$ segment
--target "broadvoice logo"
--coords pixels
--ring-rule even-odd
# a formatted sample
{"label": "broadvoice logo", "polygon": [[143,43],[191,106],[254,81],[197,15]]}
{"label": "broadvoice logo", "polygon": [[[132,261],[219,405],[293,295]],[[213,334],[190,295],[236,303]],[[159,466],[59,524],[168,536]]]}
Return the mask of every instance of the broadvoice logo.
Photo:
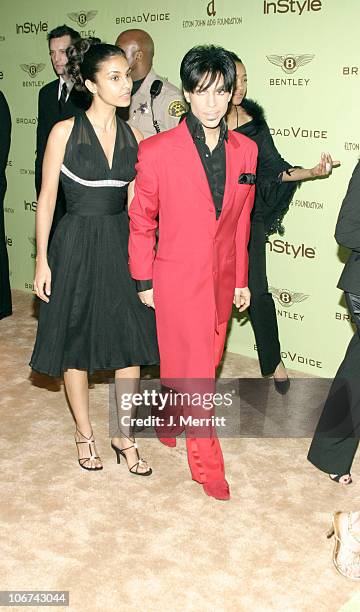
{"label": "broadvoice logo", "polygon": [[41,21],[37,23],[29,22],[25,22],[22,24],[16,24],[16,34],[37,34],[45,32],[48,32],[48,23],[46,22]]}
{"label": "broadvoice logo", "polygon": [[327,130],[307,128],[297,127],[291,126],[284,128],[270,128],[271,135],[276,136],[292,137],[296,138],[311,139],[328,139],[328,134]]}
{"label": "broadvoice logo", "polygon": [[0,69],[0,80],[3,80],[4,76],[3,70],[2,72]]}
{"label": "broadvoice logo", "polygon": [[289,308],[293,306],[294,304],[299,303],[308,299],[309,295],[304,294],[299,292],[292,292],[286,289],[280,289],[273,287],[268,287],[273,296],[278,302],[282,307]]}
{"label": "broadvoice logo", "polygon": [[44,81],[42,80],[35,81],[36,76],[45,69],[46,65],[45,63],[32,63],[30,64],[20,64],[20,68],[29,75],[32,80],[30,81],[23,81],[23,87],[41,87],[44,85]]}
{"label": "broadvoice logo", "polygon": [[[78,28],[82,28],[86,27],[89,22],[95,18],[99,11],[95,10],[88,11],[80,10],[82,11],[68,13],[67,16],[74,22],[75,22]],[[80,33],[82,37],[87,37],[95,35],[95,30],[89,30],[87,31],[81,30]]]}
{"label": "broadvoice logo", "polygon": [[274,240],[268,240],[267,243],[269,246],[269,251],[278,254],[284,254],[289,256],[294,259],[304,258],[309,259],[314,259],[316,255],[316,247],[308,247],[303,243],[299,245],[295,245],[281,239],[276,239]]}
{"label": "broadvoice logo", "polygon": [[0,35],[0,42],[4,42],[5,40],[5,36],[4,35]]}
{"label": "broadvoice logo", "polygon": [[166,22],[170,21],[170,12],[152,12],[154,13],[148,12],[144,12],[136,15],[130,15],[118,17],[115,18],[115,22],[117,25],[122,24],[142,23],[145,24],[157,22]]}
{"label": "broadvoice logo", "polygon": [[306,13],[317,12],[322,9],[322,4],[321,0],[282,0],[272,1],[264,0],[263,5],[263,11],[265,15],[272,14],[282,14],[291,13],[296,14],[300,16]]}
{"label": "broadvoice logo", "polygon": [[7,247],[12,247],[13,245],[13,239],[10,237],[6,235],[5,236],[5,242]]}
{"label": "broadvoice logo", "polygon": [[343,66],[342,71],[342,75],[345,76],[358,76],[359,72],[359,67],[357,66]]}

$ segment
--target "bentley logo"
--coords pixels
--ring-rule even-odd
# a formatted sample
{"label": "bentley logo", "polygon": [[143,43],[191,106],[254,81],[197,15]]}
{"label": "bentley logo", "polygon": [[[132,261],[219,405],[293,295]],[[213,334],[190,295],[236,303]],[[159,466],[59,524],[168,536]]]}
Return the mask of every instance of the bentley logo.
{"label": "bentley logo", "polygon": [[287,55],[272,55],[266,56],[269,61],[273,64],[280,67],[284,72],[288,74],[292,74],[300,67],[307,64],[313,60],[315,56],[314,54],[310,54],[298,55],[289,54]]}
{"label": "bentley logo", "polygon": [[46,63],[41,63],[37,64],[20,64],[20,68],[21,67],[23,71],[27,72],[31,78],[35,78],[39,72],[41,72],[46,67]]}
{"label": "bentley logo", "polygon": [[281,306],[288,308],[292,306],[296,303],[298,303],[306,300],[309,296],[305,294],[296,292],[291,292],[285,289],[278,289],[274,287],[269,287],[269,290],[272,294],[274,298],[278,301]]}
{"label": "bentley logo", "polygon": [[86,26],[89,21],[90,21],[97,15],[98,11],[81,11],[78,13],[68,13],[67,16],[79,26],[81,27]]}

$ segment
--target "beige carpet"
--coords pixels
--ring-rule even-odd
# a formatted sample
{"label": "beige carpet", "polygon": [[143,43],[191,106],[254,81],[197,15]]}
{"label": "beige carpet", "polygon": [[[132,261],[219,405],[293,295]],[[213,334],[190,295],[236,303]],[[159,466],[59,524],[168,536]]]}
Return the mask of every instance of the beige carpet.
{"label": "beige carpet", "polygon": [[[119,610],[153,612],[157,610],[211,612],[323,611],[360,610],[359,585],[340,577],[331,565],[332,544],[324,538],[331,512],[336,509],[360,509],[360,457],[354,464],[354,485],[344,489],[313,468],[305,459],[309,441],[305,439],[268,438],[264,439],[224,439],[222,443],[232,495],[229,502],[216,501],[204,495],[201,487],[190,480],[183,439],[175,450],[167,448],[152,439],[141,440],[142,452],[151,462],[154,472],[150,478],[138,478],[129,475],[124,465],[117,465],[107,437],[107,385],[99,383],[90,391],[93,424],[104,465],[103,472],[88,473],[78,467],[73,439],[74,428],[64,398],[62,387],[46,378],[36,377],[30,381],[28,364],[37,322],[32,315],[32,296],[14,291],[14,315],[0,322],[1,371],[0,375],[1,443],[0,497],[1,501],[1,590],[70,590],[70,610],[84,612]],[[222,376],[258,376],[257,362],[229,353],[225,358]]]}

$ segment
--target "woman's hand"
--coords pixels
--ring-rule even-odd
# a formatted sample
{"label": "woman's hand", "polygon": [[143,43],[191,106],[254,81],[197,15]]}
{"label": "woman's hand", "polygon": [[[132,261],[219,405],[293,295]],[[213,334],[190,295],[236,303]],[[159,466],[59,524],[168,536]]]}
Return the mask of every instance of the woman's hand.
{"label": "woman's hand", "polygon": [[314,167],[310,169],[310,176],[313,178],[326,177],[330,175],[332,171],[333,167],[337,167],[341,165],[339,161],[333,161],[331,155],[328,153],[322,153],[319,164]]}
{"label": "woman's hand", "polygon": [[233,302],[233,303],[237,309],[238,308],[239,312],[242,312],[248,308],[250,304],[250,300],[251,296],[250,291],[248,287],[243,287],[245,288],[235,288]]}
{"label": "woman's hand", "polygon": [[45,261],[37,262],[34,283],[34,292],[39,298],[47,303],[49,302],[49,298],[46,296],[50,296],[51,292],[51,271],[46,260]]}
{"label": "woman's hand", "polygon": [[143,304],[154,309],[155,309],[155,306],[153,296],[153,289],[149,289],[141,292],[137,292],[140,299]]}

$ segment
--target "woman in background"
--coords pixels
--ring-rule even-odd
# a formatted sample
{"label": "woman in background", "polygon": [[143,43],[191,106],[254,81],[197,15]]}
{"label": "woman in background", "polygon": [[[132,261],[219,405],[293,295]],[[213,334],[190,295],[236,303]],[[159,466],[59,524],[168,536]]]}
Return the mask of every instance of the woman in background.
{"label": "woman in background", "polygon": [[227,116],[228,127],[245,135],[255,141],[258,146],[258,159],[255,202],[252,214],[251,231],[249,245],[249,288],[251,292],[251,300],[248,312],[255,336],[262,376],[273,375],[276,390],[283,395],[288,391],[290,384],[285,367],[282,361],[275,307],[272,296],[269,292],[266,271],[266,253],[265,249],[267,237],[276,231],[281,235],[285,232],[281,222],[288,209],[298,182],[328,176],[331,172],[333,165],[338,165],[338,162],[332,162],[331,155],[323,153],[319,163],[314,168],[306,169],[292,165],[284,160],[276,149],[265,118],[263,109],[255,102],[246,98],[247,88],[247,76],[244,64],[235,53],[229,52],[236,66],[236,85]]}
{"label": "woman in background", "polygon": [[[159,361],[154,312],[141,302],[128,270],[128,218],[125,196],[132,200],[138,142],[143,136],[116,116],[116,108],[129,106],[132,83],[129,66],[123,51],[115,46],[101,43],[96,39],[83,39],[68,50],[69,61],[67,69],[78,88],[87,90],[93,99],[87,112],[56,124],[50,133],[44,159],[41,191],[38,202],[36,218],[37,256],[34,290],[41,299],[37,337],[30,365],[37,371],[53,376],[63,375],[66,391],[76,422],[75,438],[80,467],[94,471],[103,467],[97,452],[89,415],[88,374],[98,370],[115,370],[115,386],[118,411],[118,433],[111,440],[119,464],[121,455],[126,459],[130,472],[147,477],[152,471],[138,453],[129,418],[134,415],[122,405],[122,394],[136,392],[140,374],[140,364],[153,364]],[[67,212],[56,228],[47,257],[48,240],[60,177],[66,198]]]}
{"label": "woman in background", "polygon": [[9,108],[4,94],[0,91],[0,319],[12,314],[12,304],[9,277],[9,268],[7,248],[5,237],[4,215],[3,204],[7,186],[6,175],[6,170],[11,138],[11,118]]}

